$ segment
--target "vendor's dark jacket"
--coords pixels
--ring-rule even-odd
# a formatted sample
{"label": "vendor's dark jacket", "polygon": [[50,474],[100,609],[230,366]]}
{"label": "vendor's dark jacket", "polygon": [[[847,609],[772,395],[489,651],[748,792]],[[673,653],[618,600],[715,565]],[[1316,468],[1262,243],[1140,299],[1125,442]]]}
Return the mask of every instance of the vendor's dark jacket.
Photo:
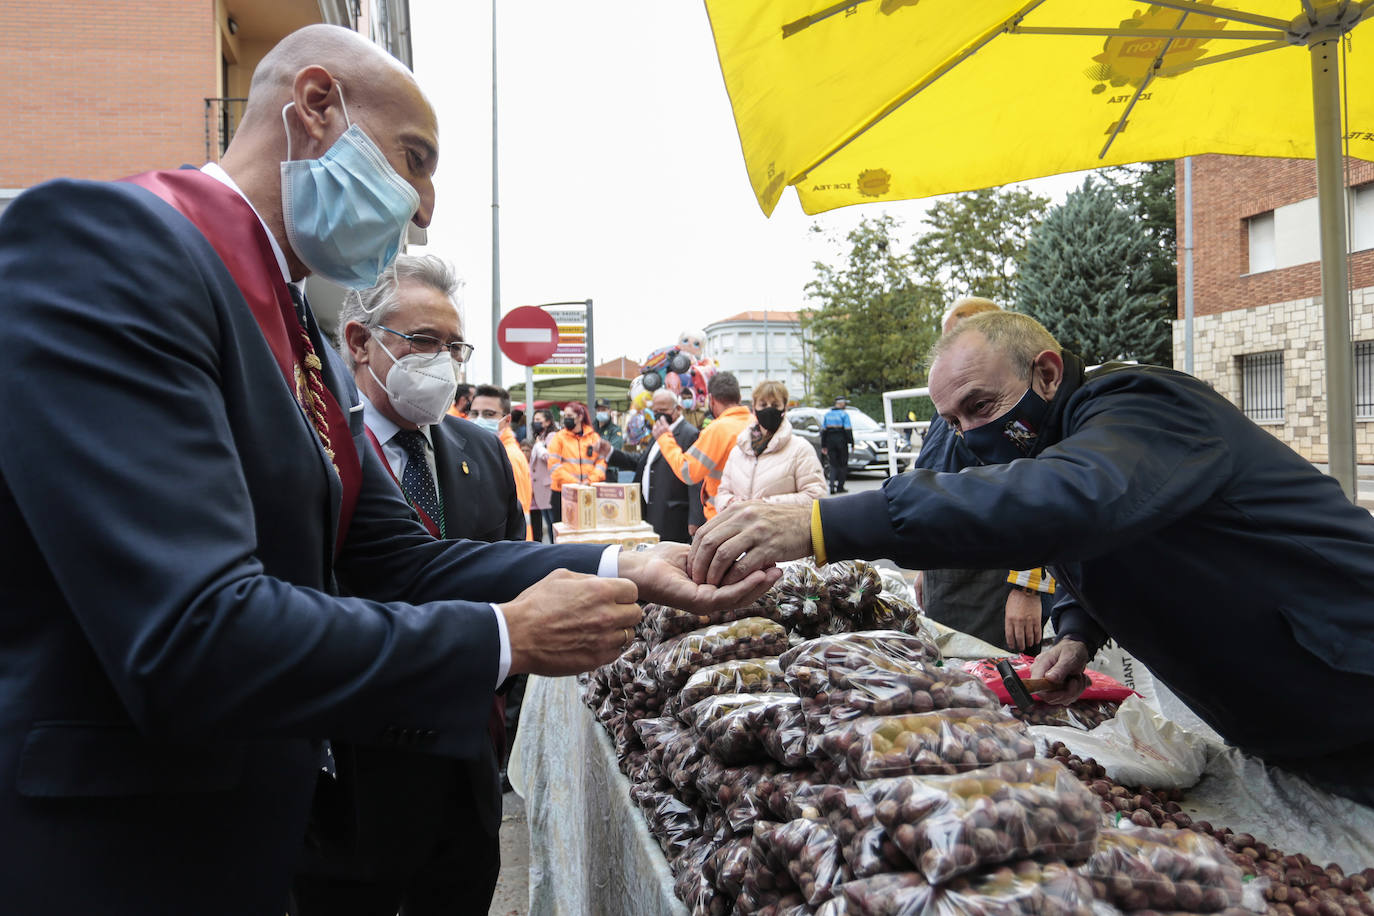
{"label": "vendor's dark jacket", "polygon": [[[1279,762],[1347,753],[1374,735],[1374,518],[1346,498],[1339,486],[1204,383],[1188,375],[1159,367],[1111,367],[1086,380],[1081,362],[1065,353],[1066,373],[1032,458],[951,473],[917,470],[888,481],[884,489],[821,502],[826,553],[833,559],[889,557],[911,568],[1051,565],[1060,585],[1082,605],[1062,601],[1056,608],[1056,629],[1098,646],[1112,636],[1232,743]],[[1348,778],[1368,785],[1374,766]]]}
{"label": "vendor's dark jacket", "polygon": [[[923,611],[933,619],[995,646],[1006,647],[1005,608],[1011,588],[1006,568],[980,569],[925,569]],[[980,465],[979,461],[938,414],[929,424],[913,467],[939,471],[955,472]],[[1042,621],[1047,617],[1054,600],[1052,595],[1042,595]]]}

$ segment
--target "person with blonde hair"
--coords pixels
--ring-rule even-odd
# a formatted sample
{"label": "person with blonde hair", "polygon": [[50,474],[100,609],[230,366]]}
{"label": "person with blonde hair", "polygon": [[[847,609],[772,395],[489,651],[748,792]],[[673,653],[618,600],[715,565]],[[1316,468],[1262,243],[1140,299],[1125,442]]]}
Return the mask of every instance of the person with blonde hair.
{"label": "person with blonde hair", "polygon": [[771,503],[805,505],[826,493],[825,477],[819,460],[811,443],[795,435],[785,413],[788,397],[787,389],[780,381],[763,381],[753,391],[754,422],[739,433],[733,453],[726,464],[716,499],[717,511],[725,511],[733,501],[760,500]]}

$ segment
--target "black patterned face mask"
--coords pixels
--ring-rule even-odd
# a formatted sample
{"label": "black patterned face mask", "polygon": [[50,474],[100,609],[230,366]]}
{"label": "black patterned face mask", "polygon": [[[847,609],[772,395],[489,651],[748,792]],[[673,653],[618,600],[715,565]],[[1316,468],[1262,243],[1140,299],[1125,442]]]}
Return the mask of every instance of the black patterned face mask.
{"label": "black patterned face mask", "polygon": [[1019,458],[1029,457],[1034,449],[1050,405],[1035,392],[1032,385],[1010,410],[986,424],[959,433],[968,449],[985,465],[1008,463]]}

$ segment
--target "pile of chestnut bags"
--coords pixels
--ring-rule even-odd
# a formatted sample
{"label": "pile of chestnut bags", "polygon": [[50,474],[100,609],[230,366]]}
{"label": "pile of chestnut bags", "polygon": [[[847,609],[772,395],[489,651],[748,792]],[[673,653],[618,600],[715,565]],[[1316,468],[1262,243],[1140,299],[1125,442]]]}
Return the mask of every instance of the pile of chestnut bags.
{"label": "pile of chestnut bags", "polygon": [[[633,646],[585,680],[585,699],[611,734],[632,794],[675,874],[675,891],[693,914],[799,914],[913,916],[1020,914],[1108,916],[1116,912],[1241,913],[1244,872],[1227,849],[1204,831],[1140,827],[1091,784],[1097,774],[1091,762],[1037,757],[1025,720],[1009,713],[980,679],[944,662],[917,609],[883,592],[878,572],[865,562],[843,562],[822,568],[796,563],[764,598],[711,624],[695,614],[649,604]],[[1092,725],[1113,711],[1093,703],[1081,718]]]}

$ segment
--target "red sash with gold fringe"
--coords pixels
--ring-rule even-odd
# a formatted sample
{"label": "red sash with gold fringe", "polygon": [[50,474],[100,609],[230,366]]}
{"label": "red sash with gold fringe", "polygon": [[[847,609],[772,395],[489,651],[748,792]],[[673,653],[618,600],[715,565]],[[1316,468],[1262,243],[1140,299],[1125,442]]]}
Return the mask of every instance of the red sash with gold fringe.
{"label": "red sash with gold fringe", "polygon": [[217,179],[193,168],[150,172],[124,179],[153,193],[179,211],[200,231],[222,260],[245,299],[288,386],[306,414],[323,445],[342,486],[335,556],[342,546],[357,500],[361,482],[361,465],[352,440],[347,416],[323,381],[320,360],[300,322],[270,242],[259,218],[245,199]]}

